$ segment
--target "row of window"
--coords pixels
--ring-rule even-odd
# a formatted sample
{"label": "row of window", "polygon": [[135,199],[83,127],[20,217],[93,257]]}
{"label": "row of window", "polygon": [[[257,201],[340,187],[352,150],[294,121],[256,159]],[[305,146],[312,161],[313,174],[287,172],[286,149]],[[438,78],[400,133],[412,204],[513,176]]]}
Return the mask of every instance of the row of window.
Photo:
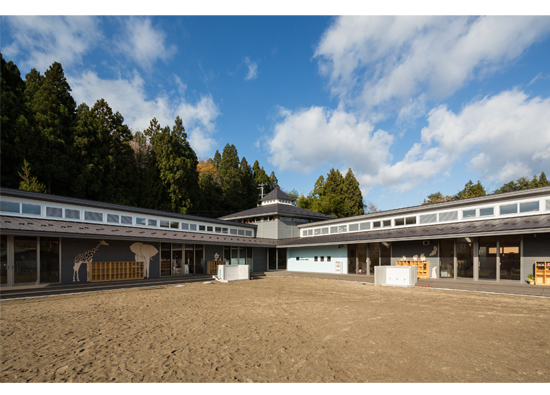
{"label": "row of window", "polygon": [[263,216],[265,217],[261,217],[249,218],[240,220],[241,223],[246,223],[244,224],[252,223],[256,223],[269,221],[273,221],[276,219],[278,219],[282,221],[300,223],[300,224],[312,222],[311,220],[300,218],[293,217],[275,216]]}
{"label": "row of window", "polygon": [[[504,204],[497,206],[460,210],[461,218],[465,219],[495,216],[497,209],[500,215],[506,215],[541,211],[540,201],[532,201],[518,203]],[[421,224],[428,224],[440,222],[459,221],[459,210],[445,212],[425,214],[417,216],[406,217],[384,220],[372,221],[372,229],[388,228],[394,226],[403,226]],[[319,228],[302,230],[302,236],[312,236],[351,232],[369,230],[371,229],[371,221],[367,222],[356,223]],[[546,202],[546,210],[550,210],[550,198]]]}
{"label": "row of window", "polygon": [[[158,227],[168,229],[179,229],[187,231],[197,231],[209,232],[239,236],[252,236],[252,230],[236,229],[231,229],[227,227],[205,225],[175,221],[162,220],[140,217],[135,217],[135,222],[133,222],[133,216],[106,213],[106,223],[111,224],[135,225],[140,226]],[[33,204],[21,203],[6,201],[0,201],[0,211],[8,213],[42,216],[42,206]],[[81,211],[73,209],[45,206],[46,217],[53,218],[77,220],[81,220]],[[84,210],[84,221],[100,222],[104,222],[104,213],[94,211]]]}

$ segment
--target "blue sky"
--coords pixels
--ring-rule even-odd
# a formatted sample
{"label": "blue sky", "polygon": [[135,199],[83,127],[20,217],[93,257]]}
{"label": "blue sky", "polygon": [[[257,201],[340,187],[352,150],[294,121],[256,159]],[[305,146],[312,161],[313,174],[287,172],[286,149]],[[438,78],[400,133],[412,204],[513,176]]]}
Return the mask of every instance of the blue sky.
{"label": "blue sky", "polygon": [[84,16],[2,16],[1,43],[3,57],[16,63],[24,76],[33,67],[43,73],[54,60],[62,63],[76,102],[92,105],[103,97],[113,109],[120,112],[133,131],[145,129],[154,116],[164,125],[172,125],[177,114],[183,119],[192,146],[200,158],[210,157],[229,142],[236,145],[240,157],[245,156],[251,165],[257,158],[269,174],[274,169],[282,188],[308,194],[320,174],[325,175],[333,167],[345,172],[351,167],[361,185],[365,199],[383,210],[420,204],[429,193],[455,194],[469,179],[482,181],[489,193],[507,181],[545,171],[550,177],[550,18],[541,16],[458,17],[298,16]]}

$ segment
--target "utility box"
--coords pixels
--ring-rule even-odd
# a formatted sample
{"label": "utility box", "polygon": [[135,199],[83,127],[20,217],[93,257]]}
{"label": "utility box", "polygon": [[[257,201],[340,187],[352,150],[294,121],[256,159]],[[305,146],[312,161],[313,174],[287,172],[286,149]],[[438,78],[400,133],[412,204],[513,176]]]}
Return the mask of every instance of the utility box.
{"label": "utility box", "polygon": [[217,267],[218,269],[217,280],[221,282],[226,282],[246,280],[250,280],[250,274],[249,265],[218,265]]}
{"label": "utility box", "polygon": [[412,287],[417,283],[417,266],[375,266],[375,286],[389,286]]}

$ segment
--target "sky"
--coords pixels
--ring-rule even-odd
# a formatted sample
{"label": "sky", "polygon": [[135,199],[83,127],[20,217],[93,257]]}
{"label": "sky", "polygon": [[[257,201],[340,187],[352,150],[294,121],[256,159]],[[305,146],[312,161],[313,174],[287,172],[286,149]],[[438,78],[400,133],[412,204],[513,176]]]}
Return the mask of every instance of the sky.
{"label": "sky", "polygon": [[[347,8],[334,12],[285,9],[263,11],[221,8],[212,16],[205,7],[190,15],[170,15],[162,10],[146,10],[129,17],[123,7],[108,17],[88,8],[69,16],[25,16],[25,9],[11,10],[1,17],[1,51],[4,58],[17,64],[23,77],[34,67],[43,74],[53,62],[61,63],[76,102],[92,105],[101,98],[122,115],[133,132],[147,128],[154,117],[163,126],[172,126],[177,115],[181,117],[192,147],[200,159],[208,158],[232,143],[251,165],[257,159],[267,172],[275,171],[282,190],[309,194],[319,176],[333,168],[345,173],[351,168],[360,184],[365,202],[372,202],[381,210],[419,205],[432,192],[454,195],[469,181],[481,181],[488,193],[519,177],[550,172],[550,17],[540,13],[487,13],[457,13],[466,16],[408,15],[352,15]],[[63,14],[58,9],[37,12]]]}

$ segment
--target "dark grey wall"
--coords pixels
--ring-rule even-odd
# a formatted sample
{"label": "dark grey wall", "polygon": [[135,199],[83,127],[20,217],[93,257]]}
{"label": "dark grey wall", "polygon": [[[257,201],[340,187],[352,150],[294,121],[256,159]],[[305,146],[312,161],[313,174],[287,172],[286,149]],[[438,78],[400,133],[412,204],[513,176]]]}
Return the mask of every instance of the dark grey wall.
{"label": "dark grey wall", "polygon": [[522,281],[526,281],[528,274],[534,274],[534,263],[537,261],[550,261],[550,233],[538,233],[535,238],[534,234],[523,235],[523,253],[522,272],[523,274]]}
{"label": "dark grey wall", "polygon": [[277,225],[275,220],[271,221],[267,221],[257,222],[256,225],[257,225],[258,237],[263,238],[269,238],[273,239],[277,238]]}
{"label": "dark grey wall", "polygon": [[267,271],[267,248],[253,247],[253,271]]}
{"label": "dark grey wall", "polygon": [[[395,265],[397,260],[402,260],[402,256],[406,256],[407,260],[412,260],[414,255],[418,255],[418,259],[420,259],[420,255],[423,253],[430,264],[430,278],[435,278],[437,278],[439,271],[438,264],[439,266],[439,253],[438,240],[430,240],[430,245],[423,245],[423,240],[417,240],[413,241],[392,242],[392,253],[391,264]],[[430,256],[434,249],[434,246],[438,248],[434,256]],[[436,268],[435,273],[435,277],[434,276],[433,268]]]}
{"label": "dark grey wall", "polygon": [[207,261],[212,261],[214,260],[214,256],[216,252],[220,254],[220,260],[223,259],[223,246],[221,245],[205,245],[205,266]]}
{"label": "dark grey wall", "polygon": [[[61,283],[73,282],[73,271],[74,261],[76,256],[97,246],[101,239],[85,239],[63,238],[62,240]],[[137,241],[122,241],[106,240],[108,245],[101,245],[93,257],[93,262],[124,261],[135,261],[135,254],[130,250],[130,246]],[[160,253],[158,253],[150,260],[149,273],[149,278],[155,278],[160,277]],[[79,276],[80,282],[88,281],[87,275],[88,265],[81,265],[79,269]],[[154,243],[146,242],[143,244],[150,244],[160,251],[160,243]]]}
{"label": "dark grey wall", "polygon": [[286,221],[278,220],[278,239],[290,238],[299,237],[299,231],[296,224],[291,221],[290,222]]}

